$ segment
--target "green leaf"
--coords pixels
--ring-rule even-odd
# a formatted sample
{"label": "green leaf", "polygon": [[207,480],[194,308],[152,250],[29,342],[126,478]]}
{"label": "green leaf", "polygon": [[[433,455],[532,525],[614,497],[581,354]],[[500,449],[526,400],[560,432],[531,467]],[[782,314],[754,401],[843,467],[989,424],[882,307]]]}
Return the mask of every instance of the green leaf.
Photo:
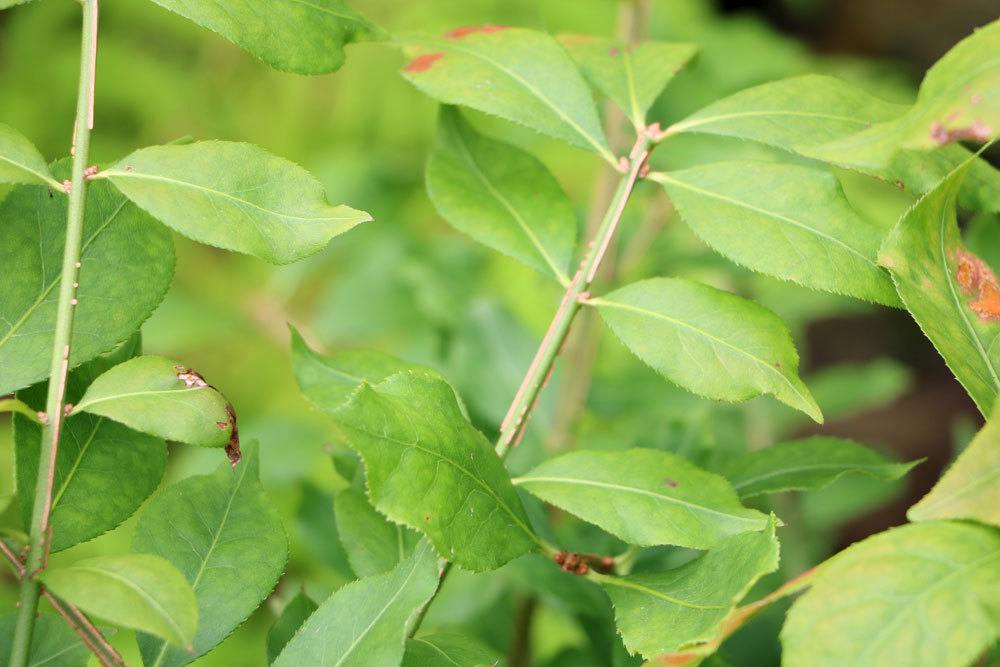
{"label": "green leaf", "polygon": [[499,657],[497,653],[473,638],[461,635],[441,633],[421,636],[407,640],[402,667],[452,667],[456,665],[472,667],[487,667],[498,664]]}
{"label": "green leaf", "polygon": [[398,373],[375,385],[365,383],[332,415],[341,439],[361,454],[366,468],[369,497],[376,508],[393,521],[421,531],[428,536],[442,556],[464,568],[475,571],[493,569],[536,548],[537,539],[529,525],[528,518],[503,465],[488,440],[464,418],[450,386],[437,377],[412,371]]}
{"label": "green leaf", "polygon": [[404,76],[423,92],[443,103],[466,106],[515,122],[583,148],[595,151],[614,166],[618,162],[609,150],[591,92],[572,59],[550,35],[525,29],[486,25],[454,30],[442,38],[409,36],[400,39],[412,59],[403,71]]}
{"label": "green leaf", "polygon": [[883,236],[883,230],[864,219],[852,209],[834,175],[822,170],[789,164],[754,162],[723,162],[657,175],[684,221],[714,249],[734,261],[751,269],[806,286],[888,305],[899,305],[889,277],[874,261]]}
{"label": "green leaf", "polygon": [[859,164],[877,167],[887,162],[901,148],[925,150],[956,141],[969,139],[982,142],[997,136],[1000,125],[1000,64],[994,55],[1000,48],[1000,21],[994,21],[958,43],[928,71],[921,84],[915,104],[898,119],[879,124],[850,136],[817,147],[815,155],[834,160],[849,160]]}
{"label": "green leaf", "polygon": [[156,146],[138,150],[98,176],[110,180],[128,197],[145,210],[180,233],[199,242],[255,256],[275,264],[287,264],[311,255],[324,248],[331,239],[372,218],[368,214],[345,206],[332,206],[327,201],[321,184],[300,166],[249,144],[215,141],[181,145]]}
{"label": "green leaf", "polygon": [[999,412],[995,406],[993,415],[928,494],[906,512],[908,519],[915,522],[942,519],[974,520],[1000,527],[1000,430]]}
{"label": "green leaf", "polygon": [[[63,192],[61,184],[55,180],[44,158],[30,141],[15,129],[4,124],[0,124],[0,183],[39,184],[48,186],[58,191]],[[0,0],[0,9],[5,8],[2,0]]]}
{"label": "green leaf", "polygon": [[311,616],[287,645],[275,662],[276,667],[307,665],[318,667],[363,667],[400,664],[403,654],[405,637],[416,614],[435,592],[438,582],[437,557],[430,545],[424,540],[409,558],[388,573],[359,580],[340,589]]}
{"label": "green leaf", "polygon": [[32,0],[0,0],[0,10],[9,8],[20,4],[24,4]]}
{"label": "green leaf", "polygon": [[181,573],[165,559],[147,554],[131,554],[116,556],[104,556],[81,560],[67,566],[47,569],[40,577],[46,587],[59,597],[88,613],[120,626],[153,633],[176,645],[186,647],[191,645],[198,622],[198,610],[194,594]]}
{"label": "green leaf", "polygon": [[[80,270],[71,347],[70,367],[76,367],[128,338],[145,321],[161,301],[172,280],[174,263],[173,245],[170,233],[105,183],[95,182],[89,186],[85,213]],[[56,196],[46,187],[21,185],[0,203],[0,218],[3,222],[4,241],[0,246],[0,266],[4,267],[3,287],[0,291],[0,396],[47,378],[50,370],[66,225],[67,197]],[[54,168],[58,177],[65,175],[65,164]]]}
{"label": "green leaf", "polygon": [[804,147],[823,143],[854,134],[876,123],[895,119],[907,110],[907,106],[886,101],[834,77],[811,74],[767,83],[743,90],[710,104],[668,128],[667,134],[695,132],[753,140],[787,150],[797,152]]}
{"label": "green leaf", "polygon": [[350,43],[385,39],[384,31],[340,0],[269,0],[263,3],[252,0],[152,0],[157,4],[221,35],[276,69],[303,74],[316,74],[332,72],[340,68],[345,60],[344,47]]}
{"label": "green leaf", "polygon": [[[52,529],[51,550],[57,552],[98,536],[121,524],[155,491],[164,474],[167,456],[166,445],[161,439],[138,432],[101,416],[81,414],[64,419],[56,461],[50,520]],[[33,421],[18,416],[14,421],[15,465],[17,484],[22,500],[22,514],[26,526],[30,524],[37,476],[42,428]],[[74,370],[68,375],[65,398],[69,402],[77,402],[89,384],[106,369],[138,352],[139,342],[137,335],[109,354],[96,358]],[[46,382],[18,392],[20,398],[37,410],[45,410],[48,390]]]}
{"label": "green leaf", "polygon": [[972,664],[998,637],[997,617],[1000,612],[1000,534],[995,529],[969,524],[936,521],[893,528],[851,546],[821,566],[809,591],[792,606],[782,632],[783,664],[789,667],[840,667],[844,665],[864,665],[868,667],[962,667]]}
{"label": "green leaf", "polygon": [[718,471],[728,479],[741,498],[793,490],[811,490],[825,487],[845,474],[860,473],[885,481],[892,481],[900,478],[920,462],[904,463],[892,463],[881,455],[853,441],[840,438],[817,436],[779,444],[726,461]]}
{"label": "green leaf", "polygon": [[[42,613],[36,618],[32,634],[28,665],[30,667],[85,667],[91,652],[65,621],[61,618],[52,614]],[[0,664],[7,665],[10,660],[10,653],[13,643],[17,614],[10,613],[0,617]]]}
{"label": "green leaf", "polygon": [[645,41],[635,45],[625,45],[618,41],[599,38],[587,35],[565,35],[558,38],[581,68],[586,78],[625,113],[637,129],[643,129],[647,123],[646,114],[658,97],[680,69],[684,67],[697,51],[697,47],[692,44]]}
{"label": "green leaf", "polygon": [[168,440],[209,447],[222,447],[229,443],[233,425],[225,398],[193,371],[168,359],[157,356],[140,356],[117,365],[95,379],[70,414],[85,412],[110,418],[136,430]]}
{"label": "green leaf", "polygon": [[718,400],[741,401],[762,394],[771,394],[788,405],[804,412],[817,421],[822,422],[820,410],[797,374],[798,357],[787,329],[777,316],[757,304],[720,290],[680,278],[655,278],[631,284],[589,303],[597,307],[606,323],[633,353],[671,381],[699,395]]}
{"label": "green leaf", "polygon": [[355,390],[364,382],[377,384],[397,372],[410,370],[430,373],[434,371],[373,350],[344,350],[332,356],[325,356],[313,351],[294,327],[290,327],[293,371],[297,382],[304,395],[318,408],[327,412],[334,411],[343,405]]}
{"label": "green leaf", "polygon": [[557,181],[537,158],[511,145],[488,138],[476,131],[454,107],[443,106],[438,127],[438,140],[427,166],[426,177],[428,193],[438,212],[454,227],[490,247],[508,255],[546,274],[551,273],[564,283],[568,283],[567,273],[575,247],[577,222],[573,207]]}
{"label": "green leaf", "polygon": [[[858,164],[853,155],[832,157],[814,149],[818,145],[846,137],[861,131],[875,123],[896,119],[907,110],[906,106],[888,102],[833,77],[818,75],[806,75],[768,83],[741,91],[712,104],[668,128],[668,134],[694,132],[752,140],[805,156],[831,161],[840,166],[870,174],[918,194],[925,193],[971,154],[959,145],[945,147],[935,152],[903,151],[885,165]],[[1000,173],[983,160],[976,160],[961,196],[963,204],[975,209],[1000,210]]]}
{"label": "green leaf", "polygon": [[678,651],[710,640],[718,635],[723,623],[760,577],[777,569],[779,550],[772,519],[766,531],[731,536],[707,552],[682,566],[665,572],[636,574],[622,577],[595,574],[591,575],[602,585],[614,604],[617,627],[628,650],[650,659],[659,654]]}
{"label": "green leaf", "polygon": [[956,219],[956,196],[970,162],[966,162],[926,195],[903,216],[885,240],[879,254],[879,262],[890,270],[898,292],[907,308],[983,413],[989,414],[1000,388],[1000,347],[994,345],[1000,332],[1000,285],[990,268],[976,256],[964,249]]}
{"label": "green leaf", "polygon": [[767,517],[756,510],[744,508],[730,485],[723,477],[704,471],[680,457],[664,451],[649,449],[633,449],[624,451],[575,451],[547,461],[513,482],[540,498],[608,531],[630,544],[645,546],[668,544],[703,549],[713,547],[729,536],[750,531],[762,531],[767,525]]}
{"label": "green leaf", "polygon": [[383,573],[395,567],[411,553],[417,541],[417,535],[408,529],[388,521],[371,506],[364,494],[348,487],[335,496],[335,508],[337,529],[354,573],[361,578]]}
{"label": "green leaf", "polygon": [[259,460],[256,442],[244,446],[242,462],[234,469],[225,461],[212,475],[191,477],[171,486],[157,496],[139,517],[132,543],[133,552],[152,554],[166,559],[180,570],[196,595],[200,621],[191,652],[179,650],[153,637],[141,635],[138,640],[145,664],[151,667],[184,665],[213,648],[245,620],[271,592],[283,571],[287,555],[287,541],[280,517],[265,497],[259,482]]}
{"label": "green leaf", "polygon": [[277,619],[271,627],[268,633],[266,645],[268,665],[272,664],[297,631],[318,608],[317,604],[302,591],[297,594],[286,605]]}

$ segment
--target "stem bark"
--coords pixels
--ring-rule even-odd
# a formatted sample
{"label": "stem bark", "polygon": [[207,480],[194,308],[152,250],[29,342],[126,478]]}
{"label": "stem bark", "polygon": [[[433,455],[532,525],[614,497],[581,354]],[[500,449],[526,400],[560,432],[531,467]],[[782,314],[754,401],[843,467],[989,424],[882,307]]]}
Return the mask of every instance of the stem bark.
{"label": "stem bark", "polygon": [[50,515],[55,466],[64,411],[66,383],[69,367],[71,337],[79,270],[87,184],[85,173],[89,152],[95,78],[98,23],[98,0],[80,0],[82,5],[82,31],[79,88],[73,142],[74,147],[66,233],[46,409],[49,421],[42,429],[39,463],[31,521],[26,573],[21,583],[19,606],[11,655],[10,667],[27,667],[40,591],[37,575],[47,563],[50,541]]}

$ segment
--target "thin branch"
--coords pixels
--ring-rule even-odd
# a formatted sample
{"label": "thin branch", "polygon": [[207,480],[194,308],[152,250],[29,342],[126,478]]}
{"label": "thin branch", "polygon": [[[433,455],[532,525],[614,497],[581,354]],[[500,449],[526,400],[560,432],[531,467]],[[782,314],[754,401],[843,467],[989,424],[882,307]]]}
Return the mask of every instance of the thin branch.
{"label": "thin branch", "polygon": [[20,600],[10,660],[10,667],[27,667],[40,590],[36,575],[46,567],[50,544],[50,515],[56,463],[64,409],[66,384],[70,362],[70,347],[79,271],[87,187],[87,173],[90,141],[98,32],[98,0],[81,0],[82,7],[81,56],[76,119],[74,131],[74,150],[64,252],[55,326],[46,410],[49,420],[42,432],[38,471],[31,521],[26,573],[21,582]]}
{"label": "thin branch", "polygon": [[646,175],[652,137],[658,130],[658,126],[651,126],[639,136],[627,160],[627,171],[621,180],[594,239],[589,244],[589,250],[566,291],[549,327],[502,423],[496,451],[503,458],[522,436],[541,391],[552,372],[557,357],[566,339],[575,316],[581,307],[581,301],[589,297],[589,290],[616,232],[628,201],[638,180]]}
{"label": "thin branch", "polygon": [[[53,608],[67,623],[76,633],[84,644],[97,658],[103,667],[118,667],[126,665],[122,657],[90,620],[75,606],[56,597],[43,587],[42,592]],[[17,556],[4,541],[0,540],[0,550],[13,567],[18,578],[23,579],[25,575],[25,567]]]}

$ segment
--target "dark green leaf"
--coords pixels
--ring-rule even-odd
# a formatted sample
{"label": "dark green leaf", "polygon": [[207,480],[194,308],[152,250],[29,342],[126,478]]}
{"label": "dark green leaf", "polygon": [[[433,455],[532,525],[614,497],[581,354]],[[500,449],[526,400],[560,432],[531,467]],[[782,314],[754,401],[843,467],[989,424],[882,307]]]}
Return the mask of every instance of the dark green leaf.
{"label": "dark green leaf", "polygon": [[453,667],[457,665],[465,667],[489,667],[498,664],[499,658],[496,652],[490,649],[477,640],[462,635],[452,634],[432,634],[408,639],[401,667]]}
{"label": "dark green leaf", "polygon": [[[63,619],[52,614],[40,614],[35,621],[29,654],[28,667],[85,667],[91,652]],[[7,665],[10,659],[10,651],[12,647],[17,614],[10,613],[0,617],[0,664]]]}
{"label": "dark green leaf", "polygon": [[[0,183],[42,184],[62,192],[62,186],[52,175],[44,158],[30,141],[15,129],[0,123]],[[4,1],[0,0],[0,9],[5,8]]]}
{"label": "dark green leaf", "polygon": [[847,664],[870,667],[964,667],[973,663],[999,637],[997,620],[1000,610],[1000,536],[995,528],[943,521],[935,521],[894,528],[853,545],[821,566],[809,591],[792,606],[782,632],[783,664],[789,667],[841,667]]}
{"label": "dark green leaf", "polygon": [[757,304],[720,290],[680,278],[654,278],[623,287],[602,298],[591,300],[613,331],[633,353],[668,379],[697,394],[718,400],[739,401],[766,393],[820,421],[822,416],[809,391],[797,375],[798,357],[787,329],[777,316]]}
{"label": "dark green leaf", "polygon": [[288,602],[279,616],[269,630],[267,638],[267,658],[268,664],[273,663],[287,644],[312,613],[318,609],[318,605],[302,591]]}
{"label": "dark green leaf", "polygon": [[287,264],[318,252],[334,237],[372,218],[368,214],[345,206],[332,206],[327,201],[321,184],[301,167],[250,144],[214,141],[180,145],[157,146],[138,150],[98,176],[111,180],[132,201],[175,230],[199,242],[256,256],[274,264]]}
{"label": "dark green leaf", "polygon": [[246,619],[273,589],[283,571],[287,554],[287,540],[279,517],[264,495],[259,482],[257,444],[249,443],[243,450],[243,460],[234,469],[225,461],[214,474],[188,478],[166,489],[154,499],[139,517],[132,544],[133,552],[161,555],[180,570],[196,595],[200,621],[191,652],[179,650],[154,637],[143,635],[138,638],[145,665],[159,667],[184,665],[213,648]]}
{"label": "dark green leaf", "polygon": [[617,627],[628,650],[650,659],[659,654],[679,651],[711,640],[717,636],[723,623],[760,577],[776,570],[778,566],[779,546],[774,534],[773,518],[767,531],[731,536],[706,553],[679,567],[665,572],[633,575],[622,577],[593,575],[605,589],[614,604]]}
{"label": "dark green leaf", "polygon": [[657,175],[684,221],[713,248],[730,259],[751,269],[806,286],[888,305],[899,305],[889,276],[876,264],[876,256],[884,231],[864,219],[853,210],[836,179],[827,171],[788,164],[756,162],[723,162]]}
{"label": "dark green leaf", "polygon": [[[161,301],[172,280],[174,263],[173,246],[169,232],[114,190],[109,184],[97,182],[89,185],[86,207],[70,362],[72,368],[114,347],[135,332]],[[4,240],[0,247],[0,266],[4,267],[0,282],[0,396],[47,378],[50,370],[66,225],[67,199],[39,186],[20,186],[0,203],[0,218],[3,222]],[[56,166],[57,178],[65,175],[65,167]]]}
{"label": "dark green leaf", "polygon": [[436,147],[428,163],[426,175],[428,193],[439,213],[454,227],[486,245],[521,261],[546,274],[552,274],[565,284],[570,280],[566,274],[575,249],[576,231],[576,216],[572,205],[553,176],[537,158],[511,145],[488,138],[477,132],[455,108],[444,106],[441,110]]}
{"label": "dark green leaf", "polygon": [[516,122],[583,148],[595,151],[614,166],[618,162],[609,150],[590,90],[572,60],[562,47],[549,35],[525,29],[487,25],[478,27],[457,29],[441,38],[410,36],[401,39],[412,59],[403,71],[405,77],[426,94],[444,103],[466,106]]}
{"label": "dark green leaf", "polygon": [[345,403],[352,393],[364,382],[377,384],[396,372],[408,370],[434,372],[421,366],[405,362],[388,355],[372,350],[345,350],[331,356],[323,356],[311,349],[296,329],[291,328],[291,347],[293,372],[303,394],[317,407],[326,412],[334,411]]}
{"label": "dark green leaf", "polygon": [[437,377],[419,372],[400,372],[373,386],[365,382],[333,416],[343,440],[362,455],[366,468],[369,495],[374,505],[391,520],[421,531],[429,537],[442,556],[473,572],[495,568],[535,548],[537,540],[505,469],[488,440],[466,420],[449,385]]}
{"label": "dark green leaf", "polygon": [[353,42],[384,39],[384,32],[341,0],[269,0],[263,3],[253,0],[152,0],[157,4],[175,12],[221,35],[277,69],[304,74],[329,73],[340,68],[345,59],[344,47]]}
{"label": "dark green leaf", "polygon": [[437,557],[429,543],[423,541],[409,558],[387,573],[356,581],[340,589],[310,617],[286,646],[275,662],[276,667],[296,667],[303,665],[318,667],[364,667],[399,664],[404,652],[404,641],[413,618],[434,593],[438,582]]}
{"label": "dark green leaf", "polygon": [[361,578],[383,573],[395,567],[411,553],[417,541],[417,535],[409,529],[389,522],[370,505],[362,492],[352,489],[346,489],[336,494],[335,505],[337,529],[351,566],[356,575]]}
{"label": "dark green leaf", "polygon": [[547,461],[513,482],[540,498],[606,530],[631,544],[646,546],[666,544],[697,548],[710,548],[731,535],[765,529],[768,518],[759,512],[743,507],[729,483],[722,477],[702,470],[680,457],[664,451],[649,449],[632,449],[625,451],[576,451]]}
{"label": "dark green leaf", "polygon": [[783,443],[749,453],[741,457],[727,460],[719,471],[730,481],[741,499],[763,494],[794,490],[810,490],[824,487],[845,474],[859,473],[887,481],[899,479],[918,463],[893,463],[874,451],[852,441],[839,438],[817,436]]}
{"label": "dark green leaf", "polygon": [[134,429],[168,440],[209,447],[222,447],[229,442],[233,426],[227,407],[227,400],[194,372],[172,360],[152,355],[131,359],[112,368],[95,379],[72,411],[73,415],[85,412],[113,419]]}
{"label": "dark green leaf", "polygon": [[121,626],[153,633],[178,646],[189,647],[194,637],[199,618],[196,600],[190,586],[181,573],[165,559],[147,554],[127,554],[129,555],[95,557],[79,561],[67,566],[47,569],[41,576],[44,585],[60,598],[78,607],[85,612]]}

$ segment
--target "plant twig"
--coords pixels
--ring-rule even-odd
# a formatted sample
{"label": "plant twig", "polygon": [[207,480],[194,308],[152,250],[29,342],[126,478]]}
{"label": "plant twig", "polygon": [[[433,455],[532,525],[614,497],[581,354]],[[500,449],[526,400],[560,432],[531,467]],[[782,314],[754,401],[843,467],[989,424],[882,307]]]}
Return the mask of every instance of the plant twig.
{"label": "plant twig", "polygon": [[87,184],[86,173],[90,142],[98,28],[98,0],[81,0],[83,11],[80,72],[74,140],[74,149],[64,252],[46,410],[49,419],[42,432],[38,472],[31,520],[26,575],[22,578],[19,605],[10,662],[11,667],[24,667],[28,664],[29,654],[40,589],[36,574],[45,568],[49,551],[50,515],[57,452],[63,417],[66,384],[69,367],[71,337],[79,270]]}
{"label": "plant twig", "polygon": [[[589,393],[594,366],[596,362],[601,331],[596,312],[589,309],[580,313],[566,344],[566,356],[574,361],[567,366],[567,373],[557,395],[552,427],[546,439],[547,448],[557,452],[566,448],[575,423],[584,407]],[[619,40],[626,45],[633,45],[645,39],[648,30],[649,0],[622,0],[619,5],[616,31]],[[617,177],[615,172],[601,169],[594,182],[586,238],[595,237],[602,221],[600,212],[606,209],[615,192]],[[608,101],[605,106],[605,132],[612,148],[625,145],[632,122],[615,103]],[[613,279],[616,269],[613,244],[612,253],[605,261],[598,275],[602,283]]]}
{"label": "plant twig", "polygon": [[496,449],[499,456],[504,457],[512,446],[516,445],[523,433],[543,387],[551,374],[557,357],[566,339],[575,316],[581,307],[581,302],[589,296],[589,291],[617,229],[627,203],[637,182],[648,168],[647,161],[651,146],[651,138],[659,129],[654,124],[639,136],[627,160],[628,166],[585,257],[567,289],[550,325],[502,423]]}
{"label": "plant twig", "polygon": [[[42,592],[53,608],[67,623],[76,633],[84,644],[97,658],[103,667],[118,667],[126,664],[121,656],[83,612],[73,605],[56,597],[43,587]],[[17,556],[6,543],[0,540],[0,550],[10,563],[19,579],[23,579],[25,575],[25,567]]]}

